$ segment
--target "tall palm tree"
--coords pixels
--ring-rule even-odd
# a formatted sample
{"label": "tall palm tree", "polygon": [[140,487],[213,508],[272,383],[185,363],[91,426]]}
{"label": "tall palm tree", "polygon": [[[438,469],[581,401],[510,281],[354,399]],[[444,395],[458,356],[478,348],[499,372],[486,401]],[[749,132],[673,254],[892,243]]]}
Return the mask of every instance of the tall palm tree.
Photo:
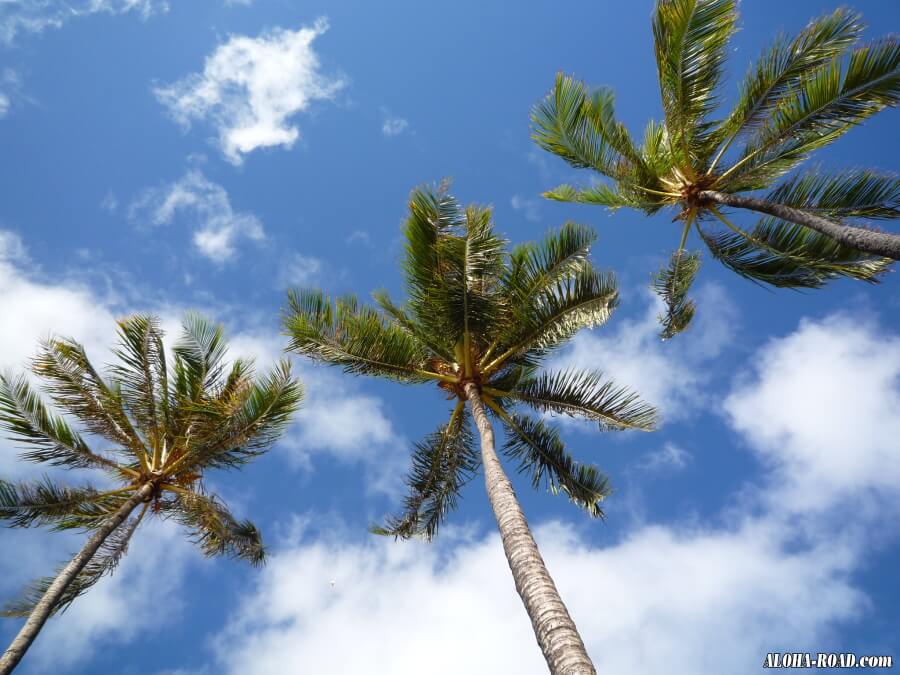
{"label": "tall palm tree", "polygon": [[71,339],[51,339],[43,343],[31,367],[55,405],[75,418],[98,441],[109,443],[109,448],[99,452],[61,417],[48,410],[25,376],[0,375],[0,421],[12,438],[27,447],[23,459],[71,469],[99,469],[113,485],[68,487],[49,479],[15,484],[0,480],[0,517],[16,528],[42,524],[56,530],[81,529],[92,533],[79,553],[53,577],[38,579],[18,601],[8,604],[5,616],[28,616],[26,623],[0,660],[0,675],[7,675],[18,664],[48,618],[63,609],[116,567],[145,516],[171,518],[188,528],[194,541],[206,555],[230,555],[259,565],[265,558],[259,531],[250,521],[236,519],[217,496],[204,490],[203,477],[209,469],[238,467],[264,452],[278,438],[303,395],[285,360],[265,376],[255,377],[252,361],[237,358],[228,366],[223,329],[193,314],[184,318],[183,333],[168,363],[157,318],[138,314],[119,321],[117,361],[104,378],[90,362],[82,345]]}
{"label": "tall palm tree", "polygon": [[[665,207],[675,207],[681,231],[679,246],[653,281],[667,305],[662,334],[665,339],[685,328],[695,312],[694,303],[687,299],[687,291],[699,268],[699,253],[684,250],[692,225],[713,256],[745,278],[780,287],[818,287],[831,278],[845,276],[872,282],[894,260],[900,259],[900,236],[849,224],[856,219],[891,219],[900,216],[900,179],[865,169],[828,173],[814,167],[777,182],[806,159],[811,152],[830,143],[877,112],[900,101],[900,43],[892,36],[865,45],[858,42],[863,27],[859,15],[842,8],[814,20],[794,38],[778,37],[747,72],[731,112],[716,120],[722,73],[729,41],[736,28],[736,0],[658,0],[652,24],[664,122],[649,121],[641,144],[636,146],[625,126],[614,117],[613,92],[606,87],[592,91],[583,83],[560,73],[550,94],[532,110],[533,138],[542,147],[576,167],[590,169],[611,180],[580,189],[564,184],[544,194],[549,199],[599,205],[611,208],[630,207],[652,214]],[[734,222],[721,207],[751,210],[765,215],[750,231]],[[762,196],[740,194],[768,189]]]}
{"label": "tall palm tree", "polygon": [[[523,405],[544,413],[580,416],[599,424],[600,429],[652,429],[655,412],[635,395],[604,380],[600,373],[573,370],[539,374],[541,362],[581,328],[602,325],[618,303],[614,276],[597,272],[586,258],[595,235],[583,226],[568,224],[539,244],[524,244],[506,252],[506,242],[494,233],[491,210],[476,206],[460,207],[443,186],[439,190],[416,189],[410,197],[403,268],[408,301],[397,306],[384,291],[373,295],[380,310],[360,305],[353,295],[334,300],[316,290],[291,291],[285,322],[292,350],[353,373],[380,376],[407,384],[433,383],[454,401],[448,421],[415,446],[403,512],[373,531],[402,538],[421,536],[430,540],[481,463],[487,490],[512,574],[552,674],[595,673],[590,658],[543,562],[511,484],[496,453],[491,417],[506,428],[505,454],[530,476],[535,488],[545,483],[553,493],[561,491],[593,516],[602,516],[601,503],[609,491],[607,480],[594,466],[578,463],[567,452],[557,430],[547,425],[542,417],[528,417],[517,409]],[[471,419],[481,436],[481,457],[474,448]]]}

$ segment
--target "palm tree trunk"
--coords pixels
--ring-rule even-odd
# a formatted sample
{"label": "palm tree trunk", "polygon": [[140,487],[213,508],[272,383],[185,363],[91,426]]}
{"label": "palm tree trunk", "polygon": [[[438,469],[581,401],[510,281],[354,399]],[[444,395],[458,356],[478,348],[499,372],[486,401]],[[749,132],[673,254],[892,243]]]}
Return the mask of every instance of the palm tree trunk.
{"label": "palm tree trunk", "polygon": [[88,540],[84,546],[57,576],[31,612],[23,627],[0,659],[0,675],[8,675],[18,664],[35,639],[65,591],[100,548],[103,543],[129,516],[134,509],[153,493],[153,484],[147,483],[130,497]]}
{"label": "palm tree trunk", "polygon": [[478,388],[474,383],[467,383],[465,390],[481,440],[481,447],[487,493],[496,518],[503,546],[517,589],[532,623],[535,635],[552,675],[595,675],[596,671],[573,622],[559,594],[542,558],[511,484],[503,469],[495,450],[493,431],[485,412]]}
{"label": "palm tree trunk", "polygon": [[783,220],[807,227],[827,236],[841,244],[869,254],[900,260],[900,235],[878,232],[863,228],[844,225],[800,209],[755,198],[712,191],[699,192],[699,198],[732,207],[752,210],[774,216]]}

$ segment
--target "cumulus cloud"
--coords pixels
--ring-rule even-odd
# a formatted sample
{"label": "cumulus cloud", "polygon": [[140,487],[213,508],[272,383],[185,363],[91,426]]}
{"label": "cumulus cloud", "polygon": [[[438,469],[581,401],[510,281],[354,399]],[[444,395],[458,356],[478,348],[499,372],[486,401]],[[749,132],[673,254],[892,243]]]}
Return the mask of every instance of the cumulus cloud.
{"label": "cumulus cloud", "polygon": [[240,165],[243,156],[259,148],[277,146],[292,147],[301,134],[292,120],[297,114],[308,109],[313,101],[331,99],[345,85],[342,80],[329,78],[321,73],[319,59],[312,46],[313,41],[328,29],[327,21],[321,19],[311,26],[294,31],[277,29],[253,38],[245,36],[232,36],[207,57],[202,73],[194,73],[170,85],[157,87],[153,92],[179,123],[187,127],[195,120],[208,120],[216,127],[220,148],[230,162]]}
{"label": "cumulus cloud", "polygon": [[[181,585],[189,564],[201,559],[176,523],[148,519],[135,534],[127,554],[113,575],[103,579],[64,613],[52,619],[45,627],[23,665],[23,672],[39,675],[65,672],[89,660],[94,651],[113,644],[125,644],[160,634],[183,607],[176,591]],[[67,562],[69,556],[83,544],[84,535],[71,537],[48,536],[38,532],[17,532],[18,542],[16,558],[6,556],[0,563],[3,576],[13,573],[20,585],[31,579],[22,579],[22,560],[34,559],[34,564],[26,568],[29,575],[53,574],[55,564]],[[2,585],[6,598],[19,590],[7,582]],[[167,621],[160,622],[158,606],[166,606]]]}
{"label": "cumulus cloud", "polygon": [[169,3],[165,0],[3,0],[0,4],[0,42],[11,43],[19,33],[40,33],[49,28],[58,28],[71,19],[101,13],[114,15],[130,13],[135,13],[145,19],[154,14],[168,11]]}
{"label": "cumulus cloud", "polygon": [[[592,544],[570,526],[550,522],[535,529],[545,559],[601,672],[670,673],[674,662],[685,673],[717,672],[726,653],[729,673],[758,673],[762,655],[772,651],[833,651],[838,629],[869,611],[872,602],[853,581],[876,543],[873,511],[854,511],[856,524],[824,514],[821,508],[850,498],[863,499],[873,486],[897,485],[898,448],[885,446],[885,439],[898,438],[898,337],[883,335],[876,326],[835,317],[802,323],[792,335],[772,341],[753,358],[754,370],[735,386],[724,407],[734,428],[765,460],[763,477],[755,486],[756,502],[741,501],[710,521],[673,526],[641,525],[616,544]],[[334,535],[299,537],[274,556],[261,578],[214,642],[219,665],[225,672],[292,673],[325,671],[419,673],[426,662],[430,673],[487,672],[543,673],[546,669],[511,581],[497,535],[446,538],[434,546],[376,540],[356,544]],[[799,509],[784,494],[798,489],[801,479],[820,507]],[[841,475],[840,483],[820,481],[819,464]],[[661,455],[682,458],[681,448],[666,448]],[[845,410],[848,398],[867,392]],[[826,413],[838,419],[821,425]],[[840,447],[840,465],[831,455]],[[789,471],[799,478],[785,481]]]}
{"label": "cumulus cloud", "polygon": [[[497,534],[479,540],[446,542],[439,546],[378,541],[349,545],[330,539],[299,543],[272,558],[256,589],[234,613],[229,626],[215,642],[223,672],[265,675],[317,672],[382,672],[400,675],[421,673],[425,662],[429,673],[546,673],[546,668],[514,588]],[[535,531],[542,553],[601,672],[669,673],[674,662],[682,673],[714,673],[720,654],[728,654],[729,673],[757,673],[760,656],[780,645],[810,645],[835,622],[856,616],[866,600],[846,580],[850,543],[789,551],[783,530],[752,522],[729,530],[683,531],[657,527],[642,528],[616,547],[586,546],[571,528],[553,523]]]}
{"label": "cumulus cloud", "polygon": [[194,230],[193,242],[201,254],[218,263],[224,263],[237,256],[236,244],[241,240],[260,241],[265,238],[263,225],[254,214],[234,210],[227,192],[222,186],[207,179],[198,169],[188,171],[179,181],[159,187],[146,189],[129,207],[129,218],[132,222],[155,225],[168,225],[178,222],[184,222]]}
{"label": "cumulus cloud", "polygon": [[690,416],[704,400],[703,387],[709,380],[711,373],[707,365],[721,353],[733,333],[737,312],[721,286],[706,284],[696,292],[697,304],[710,310],[699,313],[684,339],[664,342],[660,341],[657,316],[663,308],[659,299],[647,292],[648,307],[644,315],[636,319],[617,316],[603,327],[577,334],[570,346],[552,362],[554,368],[576,367],[586,369],[600,369],[618,384],[635,390],[646,401],[658,407],[665,422]]}
{"label": "cumulus cloud", "polygon": [[786,337],[772,340],[759,354],[752,368],[723,403],[731,425],[745,437],[748,443],[776,473],[779,485],[778,500],[796,509],[825,508],[846,497],[863,493],[876,494],[888,491],[896,495],[900,484],[900,336],[883,335],[874,323],[840,314],[818,321],[803,321],[797,331]]}

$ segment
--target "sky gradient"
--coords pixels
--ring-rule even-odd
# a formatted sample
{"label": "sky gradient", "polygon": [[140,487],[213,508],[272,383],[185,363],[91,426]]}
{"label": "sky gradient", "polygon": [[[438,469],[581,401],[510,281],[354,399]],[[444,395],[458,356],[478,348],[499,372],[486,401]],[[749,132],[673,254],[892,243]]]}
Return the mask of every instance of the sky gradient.
{"label": "sky gradient", "polygon": [[[530,142],[528,109],[548,91],[558,70],[616,90],[617,114],[635,135],[661,113],[650,31],[651,1],[544,4],[459,1],[451,3],[248,0],[74,0],[11,0],[0,6],[0,367],[22,370],[40,339],[54,332],[79,338],[98,362],[108,362],[117,317],[137,310],[158,313],[173,338],[183,312],[197,309],[226,324],[234,354],[254,355],[263,367],[281,355],[280,314],[288,287],[310,285],[366,298],[378,288],[400,297],[400,227],[412,187],[449,177],[459,201],[493,204],[497,229],[513,242],[532,240],[569,219],[597,228],[593,262],[618,274],[622,304],[606,326],[579,334],[554,362],[601,369],[659,407],[664,422],[657,433],[600,434],[590,424],[559,420],[572,453],[605,469],[614,487],[605,521],[592,521],[562,497],[535,490],[507,465],[542,552],[601,673],[757,673],[772,650],[900,655],[900,529],[900,281],[890,272],[878,286],[843,280],[812,292],[772,291],[744,281],[705,255],[696,287],[698,316],[687,333],[660,343],[649,277],[676,245],[680,227],[667,212],[654,217],[544,201],[541,190],[590,179]],[[230,560],[204,560],[171,522],[142,526],[122,566],[46,628],[21,666],[21,673],[200,675],[216,673],[543,673],[546,669],[506,566],[480,476],[469,487],[434,544],[378,539],[366,531],[399,505],[411,444],[445,420],[448,404],[439,391],[363,379],[296,361],[308,394],[296,423],[272,451],[240,472],[211,474],[208,485],[263,530],[271,561],[260,571]],[[732,94],[749,64],[780,30],[792,34],[838,4],[824,0],[743,2],[724,89]],[[78,535],[0,529],[0,598],[12,597],[28,579],[49,573],[81,545]],[[888,110],[817,154],[816,162],[829,169],[864,167],[896,172],[898,112]],[[856,1],[872,39],[900,29],[900,6],[879,0]],[[18,461],[11,443],[0,439],[0,478],[39,476],[43,468]],[[20,622],[1,620],[0,639],[11,639]]]}

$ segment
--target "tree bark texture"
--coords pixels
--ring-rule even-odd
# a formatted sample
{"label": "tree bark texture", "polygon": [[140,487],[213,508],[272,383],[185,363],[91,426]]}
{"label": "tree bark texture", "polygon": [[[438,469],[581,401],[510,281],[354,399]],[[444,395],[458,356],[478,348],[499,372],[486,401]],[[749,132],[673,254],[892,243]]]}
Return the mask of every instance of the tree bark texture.
{"label": "tree bark texture", "polygon": [[481,440],[482,457],[487,493],[496,518],[503,546],[517,589],[532,623],[535,635],[552,675],[595,675],[596,671],[574,624],[559,594],[542,558],[511,484],[496,454],[493,430],[486,414],[477,385],[468,382],[465,390]]}
{"label": "tree bark texture", "polygon": [[100,548],[105,540],[126,520],[134,509],[152,494],[153,486],[148,483],[138,490],[112,515],[104,523],[88,540],[84,546],[63,569],[54,580],[28,617],[25,623],[0,660],[0,675],[8,675],[19,663],[37,636],[65,591]]}
{"label": "tree bark texture", "polygon": [[806,211],[756,198],[713,191],[704,191],[699,193],[700,198],[731,207],[747,209],[767,214],[814,230],[845,246],[867,253],[900,261],[900,234],[882,233],[858,227],[844,225]]}

